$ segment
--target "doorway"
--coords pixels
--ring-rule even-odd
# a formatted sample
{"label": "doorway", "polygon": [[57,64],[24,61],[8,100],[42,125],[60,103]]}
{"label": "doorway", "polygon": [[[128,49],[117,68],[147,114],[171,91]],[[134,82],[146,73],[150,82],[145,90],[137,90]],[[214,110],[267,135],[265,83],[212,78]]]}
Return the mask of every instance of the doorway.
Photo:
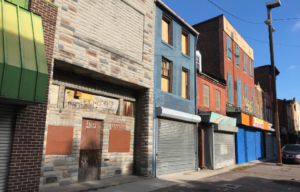
{"label": "doorway", "polygon": [[102,121],[91,120],[87,119],[83,119],[82,122],[81,140],[80,147],[79,168],[78,181],[80,182],[98,180],[98,166],[100,147],[101,122]]}

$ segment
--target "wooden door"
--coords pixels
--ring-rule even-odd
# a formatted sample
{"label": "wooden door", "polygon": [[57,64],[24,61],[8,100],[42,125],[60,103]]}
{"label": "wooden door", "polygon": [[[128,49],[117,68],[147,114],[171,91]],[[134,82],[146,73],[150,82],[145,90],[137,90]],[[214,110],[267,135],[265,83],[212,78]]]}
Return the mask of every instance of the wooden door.
{"label": "wooden door", "polygon": [[80,148],[79,169],[79,173],[78,178],[79,182],[97,180],[98,178],[98,165],[100,146],[101,122],[99,121],[83,119],[82,124],[81,139]]}

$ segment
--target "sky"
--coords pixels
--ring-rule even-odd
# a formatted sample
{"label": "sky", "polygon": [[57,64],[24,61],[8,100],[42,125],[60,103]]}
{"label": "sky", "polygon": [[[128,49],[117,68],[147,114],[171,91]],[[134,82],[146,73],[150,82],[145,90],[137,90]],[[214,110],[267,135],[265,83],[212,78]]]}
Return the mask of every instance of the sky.
{"label": "sky", "polygon": [[[163,0],[166,4],[188,23],[193,25],[217,16],[223,14],[232,25],[253,49],[254,53],[254,67],[270,64],[270,56],[268,28],[266,24],[263,23],[267,18],[267,10],[265,3],[272,0],[210,0],[214,3],[228,12],[244,20],[256,23],[261,23],[263,24],[253,24],[242,21],[224,12],[212,4],[207,0]],[[273,27],[276,30],[273,34],[275,65],[280,72],[280,73],[277,77],[277,98],[290,100],[291,99],[296,98],[299,103],[300,99],[300,19],[295,19],[293,20],[273,21]],[[300,0],[281,0],[281,7],[279,7],[272,9],[272,19],[277,19],[300,18]],[[293,45],[289,46],[276,45],[276,44]]]}

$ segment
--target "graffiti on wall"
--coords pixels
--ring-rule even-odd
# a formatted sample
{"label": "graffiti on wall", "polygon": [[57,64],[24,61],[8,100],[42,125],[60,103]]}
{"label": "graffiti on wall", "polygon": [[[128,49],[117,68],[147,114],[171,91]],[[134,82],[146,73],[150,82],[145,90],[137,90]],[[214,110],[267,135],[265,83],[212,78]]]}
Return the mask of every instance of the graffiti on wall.
{"label": "graffiti on wall", "polygon": [[65,93],[65,97],[64,108],[73,109],[79,109],[96,110],[102,113],[113,114],[117,115],[116,114],[118,109],[119,104],[119,100],[89,94],[83,93],[80,94],[82,95],[76,98],[75,95],[75,91],[67,89],[66,89]]}

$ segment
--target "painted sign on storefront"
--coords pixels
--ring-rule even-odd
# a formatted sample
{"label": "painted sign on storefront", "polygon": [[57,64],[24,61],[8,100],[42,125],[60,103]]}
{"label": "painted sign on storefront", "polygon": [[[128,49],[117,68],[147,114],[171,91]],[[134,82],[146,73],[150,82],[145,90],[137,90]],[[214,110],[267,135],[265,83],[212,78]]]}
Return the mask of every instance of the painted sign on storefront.
{"label": "painted sign on storefront", "polygon": [[252,126],[255,127],[263,129],[264,128],[264,124],[263,120],[253,117],[252,118]]}
{"label": "painted sign on storefront", "polygon": [[81,109],[96,110],[103,113],[110,114],[114,114],[116,115],[118,109],[119,101],[119,100],[89,94],[83,93],[81,93],[81,96],[77,98],[73,97],[75,96],[75,91],[67,89],[66,88],[64,107],[70,109]]}
{"label": "painted sign on storefront", "polygon": [[221,124],[230,126],[234,126],[235,128],[236,124],[236,118],[232,118],[227,116],[222,115],[217,113],[211,112],[209,123],[210,121],[210,123]]}

